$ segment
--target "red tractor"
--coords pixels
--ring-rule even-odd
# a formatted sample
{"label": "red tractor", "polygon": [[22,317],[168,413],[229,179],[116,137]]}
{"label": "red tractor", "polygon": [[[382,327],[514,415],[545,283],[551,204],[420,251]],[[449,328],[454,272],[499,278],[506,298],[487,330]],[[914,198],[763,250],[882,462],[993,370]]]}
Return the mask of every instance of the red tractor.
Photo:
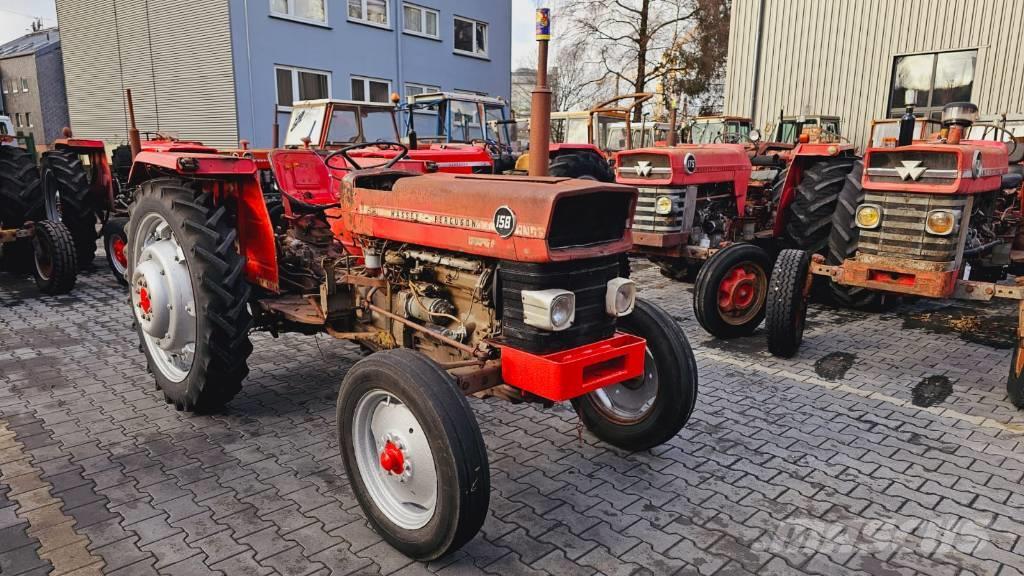
{"label": "red tractor", "polygon": [[669,148],[647,148],[618,154],[618,182],[638,186],[641,191],[633,223],[634,253],[646,255],[668,277],[680,280],[695,279],[694,300],[695,316],[703,328],[720,339],[752,334],[764,318],[770,268],[780,249],[794,247],[818,254],[827,248],[832,215],[842,186],[856,160],[851,145],[802,143],[791,149],[750,156],[749,148],[738,144],[681,145]]}
{"label": "red tractor", "polygon": [[[351,368],[341,385],[337,403],[337,429],[343,460],[359,503],[378,532],[399,551],[423,561],[439,557],[471,540],[484,520],[489,500],[489,470],[484,442],[465,395],[490,395],[517,401],[572,402],[585,426],[601,439],[625,450],[644,450],[671,439],[688,420],[697,396],[697,374],[694,356],[681,329],[665,311],[636,297],[635,283],[620,276],[621,262],[631,246],[630,220],[636,200],[635,188],[586,180],[437,173],[434,161],[415,159],[400,142],[359,143],[324,154],[310,149],[274,149],[262,156],[177,152],[141,152],[135,159],[129,184],[133,191],[127,250],[132,312],[146,361],[167,401],[182,410],[211,411],[220,408],[240,390],[252,348],[249,331],[323,333],[358,344],[370,354]],[[394,151],[392,158],[378,158],[380,150]]]}
{"label": "red tractor", "polygon": [[45,219],[45,208],[38,169],[30,151],[19,146],[16,138],[0,130],[0,260],[5,268],[18,273],[29,268],[40,291],[47,294],[61,294],[69,292],[75,284],[78,268],[74,243],[68,230],[59,220],[53,221]]}
{"label": "red tractor", "polygon": [[[1017,408],[1024,408],[1024,285],[1018,277],[1016,285],[999,284],[1009,266],[1024,262],[1024,253],[1013,249],[1021,244],[1021,162],[1024,158],[1024,147],[1008,132],[1005,141],[965,139],[972,127],[977,128],[978,107],[970,103],[951,103],[943,109],[941,131],[926,140],[913,140],[913,120],[908,119],[896,147],[869,148],[854,174],[843,191],[834,217],[828,258],[801,250],[783,250],[772,272],[766,321],[769,349],[773,354],[786,357],[796,354],[802,341],[808,291],[814,274],[827,278],[835,291],[945,299],[952,298],[987,301],[997,297],[1019,300],[1018,344],[1014,351],[1007,382],[1008,397]],[[1007,132],[994,124],[990,130]]]}

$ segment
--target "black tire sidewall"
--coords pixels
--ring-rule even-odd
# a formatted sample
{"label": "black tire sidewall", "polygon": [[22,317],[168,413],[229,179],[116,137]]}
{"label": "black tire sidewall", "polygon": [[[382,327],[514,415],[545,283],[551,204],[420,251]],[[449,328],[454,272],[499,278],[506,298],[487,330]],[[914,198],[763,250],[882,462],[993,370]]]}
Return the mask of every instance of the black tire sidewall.
{"label": "black tire sidewall", "polygon": [[636,451],[646,450],[666,442],[676,434],[688,420],[695,406],[698,392],[697,371],[694,355],[685,335],[668,313],[650,302],[638,299],[633,314],[619,319],[618,326],[620,331],[645,338],[657,367],[659,381],[657,395],[651,410],[642,420],[629,424],[622,424],[609,420],[595,403],[593,392],[574,399],[572,403],[585,426],[600,439],[625,450]]}
{"label": "black tire sidewall", "polygon": [[[418,374],[424,378],[417,381],[410,378],[410,374],[399,367],[403,364],[393,353],[376,353],[358,362],[347,374],[339,391],[336,409],[338,439],[346,471],[360,505],[387,541],[406,555],[419,560],[430,560],[449,552],[459,537],[461,515],[482,512],[478,510],[463,510],[462,491],[468,488],[460,478],[459,469],[453,449],[460,440],[458,431],[446,426],[445,419],[459,416],[444,408],[441,402],[455,403],[464,414],[473,418],[469,405],[450,381],[444,384],[449,390],[439,390],[435,380],[440,374],[424,370]],[[414,530],[406,530],[393,523],[375,504],[366,487],[356,463],[351,418],[360,399],[367,393],[376,389],[383,390],[395,396],[408,407],[428,437],[438,481],[437,503],[434,514],[425,526]],[[472,424],[479,436],[479,429],[474,418]],[[390,363],[382,354],[396,360]],[[453,392],[458,399],[450,397]]]}
{"label": "black tire sidewall", "polygon": [[1020,347],[1016,346],[1012,355],[1009,370],[1006,386],[1008,397],[1012,405],[1019,409],[1024,409],[1024,371],[1018,375],[1015,369],[1017,364],[1018,358],[1021,351]]}
{"label": "black tire sidewall", "polygon": [[[801,250],[782,250],[773,269],[769,287],[766,321],[768,332],[770,350],[777,356],[788,357],[795,355],[801,345],[806,324],[807,300],[804,295],[804,289],[810,264],[810,254]],[[795,269],[791,269],[787,264],[796,264]]]}
{"label": "black tire sidewall", "polygon": [[33,252],[32,273],[39,290],[47,294],[55,295],[65,293],[71,290],[76,281],[77,271],[76,250],[70,235],[62,223],[45,221],[35,223],[33,240],[39,243],[45,252],[49,255],[51,263],[51,269],[49,278],[43,278],[39,273],[35,245],[32,246]]}
{"label": "black tire sidewall", "polygon": [[[719,338],[731,338],[751,335],[763,321],[771,269],[771,259],[765,250],[753,244],[741,243],[732,245],[714,254],[699,271],[694,286],[694,310],[697,321],[706,331]],[[738,325],[730,324],[722,318],[718,305],[718,289],[728,272],[738,265],[748,262],[760,268],[763,273],[765,296],[756,315],[745,323]]]}

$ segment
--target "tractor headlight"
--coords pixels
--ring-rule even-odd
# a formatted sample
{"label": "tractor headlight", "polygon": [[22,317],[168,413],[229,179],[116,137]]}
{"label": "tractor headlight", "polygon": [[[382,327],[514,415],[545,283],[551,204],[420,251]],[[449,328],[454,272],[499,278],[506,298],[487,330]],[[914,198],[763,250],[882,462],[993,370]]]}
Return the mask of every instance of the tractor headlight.
{"label": "tractor headlight", "polygon": [[661,196],[656,199],[655,208],[656,215],[669,215],[673,210],[673,201],[671,197],[667,196]]}
{"label": "tractor headlight", "polygon": [[555,289],[534,291],[524,290],[521,295],[524,308],[524,323],[544,330],[559,331],[569,328],[573,323],[575,316],[575,294],[567,290]]}
{"label": "tractor headlight", "polygon": [[607,283],[606,295],[605,300],[606,312],[611,316],[619,317],[628,315],[632,312],[635,305],[637,291],[635,283],[632,280],[624,278],[615,278]]}
{"label": "tractor headlight", "polygon": [[927,215],[925,226],[926,231],[930,234],[941,236],[946,236],[951,234],[956,230],[957,213],[951,210],[939,209],[930,211]]}
{"label": "tractor headlight", "polygon": [[857,226],[864,229],[872,229],[876,228],[880,225],[881,215],[881,210],[879,206],[872,204],[864,204],[859,206],[856,212],[855,218]]}

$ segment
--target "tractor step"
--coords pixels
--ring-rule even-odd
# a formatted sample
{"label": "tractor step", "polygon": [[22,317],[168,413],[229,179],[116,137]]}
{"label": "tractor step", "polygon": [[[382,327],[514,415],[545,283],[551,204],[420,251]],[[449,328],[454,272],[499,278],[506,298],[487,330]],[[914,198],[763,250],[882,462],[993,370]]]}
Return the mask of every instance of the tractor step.
{"label": "tractor step", "polygon": [[325,317],[313,296],[293,295],[294,296],[284,296],[271,299],[259,300],[260,307],[269,312],[277,314],[290,321],[303,324],[314,325],[324,325]]}

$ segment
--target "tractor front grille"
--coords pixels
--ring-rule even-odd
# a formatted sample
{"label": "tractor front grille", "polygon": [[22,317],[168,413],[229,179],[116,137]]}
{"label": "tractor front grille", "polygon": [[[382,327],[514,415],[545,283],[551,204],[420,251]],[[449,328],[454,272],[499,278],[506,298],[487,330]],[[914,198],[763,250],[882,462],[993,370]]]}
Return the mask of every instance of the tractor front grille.
{"label": "tractor front grille", "polygon": [[947,236],[936,236],[926,232],[925,223],[928,212],[937,209],[947,209],[961,211],[960,228],[968,225],[967,197],[960,195],[919,194],[896,192],[871,192],[866,194],[864,203],[875,204],[881,207],[881,220],[879,228],[860,230],[857,249],[862,253],[880,256],[922,260],[934,262],[947,262],[955,260],[959,239],[959,229]]}
{"label": "tractor front grille", "polygon": [[[605,308],[605,296],[608,282],[620,275],[621,256],[611,256],[550,263],[533,263],[502,261],[499,268],[499,276],[501,299],[501,339],[504,344],[533,353],[545,354],[576,347],[609,338],[615,333],[615,319],[607,314]],[[558,332],[542,330],[525,324],[521,290],[561,289],[572,291],[576,299],[576,318],[570,328]]]}
{"label": "tractor front grille", "polygon": [[631,179],[666,180],[672,177],[671,159],[668,154],[645,153],[638,153],[634,154],[624,154],[619,157],[619,165],[617,171],[618,176]]}
{"label": "tractor front grille", "polygon": [[[638,199],[633,221],[632,229],[646,232],[669,233],[681,232],[684,227],[683,217],[685,212],[684,207],[686,192],[686,188],[655,187],[640,187]],[[656,214],[656,199],[663,196],[671,197],[673,204],[673,209],[671,213],[664,215]]]}

